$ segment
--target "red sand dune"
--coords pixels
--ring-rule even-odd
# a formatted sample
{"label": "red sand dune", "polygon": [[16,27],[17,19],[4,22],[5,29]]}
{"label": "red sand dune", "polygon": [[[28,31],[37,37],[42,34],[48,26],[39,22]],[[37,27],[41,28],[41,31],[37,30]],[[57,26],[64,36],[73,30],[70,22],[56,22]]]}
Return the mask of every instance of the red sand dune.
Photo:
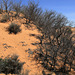
{"label": "red sand dune", "polygon": [[[15,35],[16,34],[8,34],[8,31],[6,31],[6,27],[10,26],[9,25],[9,23],[0,23],[0,57],[4,58],[5,57],[9,55],[11,55],[15,54],[19,55],[19,57],[20,61],[25,62],[24,66],[23,67],[24,70],[29,70],[29,72],[30,70],[29,75],[42,75],[42,71],[43,69],[41,65],[40,64],[36,64],[36,61],[31,59],[31,58],[27,56],[29,56],[28,52],[25,51],[28,50],[30,48],[31,50],[34,49],[38,48],[30,43],[34,43],[38,41],[39,43],[39,40],[32,36],[29,35],[32,34],[41,35],[41,33],[39,33],[37,28],[33,25],[33,28],[31,29],[27,29],[22,23],[21,27],[22,31],[19,33]],[[75,28],[72,28],[72,30],[74,33],[75,35]],[[51,75],[56,75],[54,73]],[[71,75],[73,75],[72,73]]]}

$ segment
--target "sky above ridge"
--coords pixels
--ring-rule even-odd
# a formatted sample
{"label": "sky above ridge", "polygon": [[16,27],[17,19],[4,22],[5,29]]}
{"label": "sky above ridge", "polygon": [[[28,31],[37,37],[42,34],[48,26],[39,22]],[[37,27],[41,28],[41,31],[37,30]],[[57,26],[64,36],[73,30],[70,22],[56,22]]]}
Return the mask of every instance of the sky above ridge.
{"label": "sky above ridge", "polygon": [[[62,14],[68,18],[68,20],[75,22],[75,0],[34,0],[36,3],[39,2],[39,6],[44,10],[47,10],[45,9],[49,10],[53,10],[57,12],[57,13],[61,13]],[[26,4],[28,4],[26,3],[30,0],[22,0],[23,2],[21,3]]]}

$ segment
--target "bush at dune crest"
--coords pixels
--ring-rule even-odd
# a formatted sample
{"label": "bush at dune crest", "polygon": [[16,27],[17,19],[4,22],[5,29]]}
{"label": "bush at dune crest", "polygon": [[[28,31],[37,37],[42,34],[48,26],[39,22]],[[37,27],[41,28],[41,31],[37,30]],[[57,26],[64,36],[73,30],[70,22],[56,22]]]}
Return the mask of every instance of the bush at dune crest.
{"label": "bush at dune crest", "polygon": [[21,26],[14,23],[11,23],[8,28],[7,31],[8,29],[9,33],[13,33],[16,34],[21,31],[20,27]]}

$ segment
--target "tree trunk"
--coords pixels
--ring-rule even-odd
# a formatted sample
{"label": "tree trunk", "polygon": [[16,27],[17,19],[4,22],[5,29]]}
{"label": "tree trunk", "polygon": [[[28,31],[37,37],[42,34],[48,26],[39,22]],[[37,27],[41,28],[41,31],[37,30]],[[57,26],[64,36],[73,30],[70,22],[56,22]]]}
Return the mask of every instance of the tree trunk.
{"label": "tree trunk", "polygon": [[7,13],[7,5],[5,10],[6,10]]}

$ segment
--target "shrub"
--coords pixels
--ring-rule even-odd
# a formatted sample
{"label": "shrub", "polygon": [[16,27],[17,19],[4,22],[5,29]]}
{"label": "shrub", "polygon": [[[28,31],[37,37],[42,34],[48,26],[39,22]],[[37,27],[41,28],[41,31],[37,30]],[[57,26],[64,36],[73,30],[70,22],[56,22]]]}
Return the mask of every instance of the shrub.
{"label": "shrub", "polygon": [[65,25],[69,25],[69,23],[67,19],[68,18],[66,18],[63,16],[59,14],[54,13],[56,12],[50,11],[51,12],[46,11],[41,18],[41,21],[40,18],[38,23],[39,24],[37,24],[43,35],[43,36],[39,38],[40,40],[40,42],[38,46],[38,49],[35,51],[37,54],[35,58],[40,61],[42,62],[40,63],[44,66],[43,67],[49,70],[57,71],[66,72],[64,73],[71,71],[71,67],[73,69],[75,69],[73,65],[75,64],[73,64],[74,60],[74,55],[75,57],[74,52],[74,50],[75,46],[74,48],[72,38],[74,37],[70,34],[72,34],[71,28],[70,28],[67,26]]}
{"label": "shrub", "polygon": [[9,27],[8,28],[9,33],[13,33],[16,34],[21,31],[20,27],[21,26],[14,23],[11,23]]}
{"label": "shrub", "polygon": [[6,14],[4,15],[2,15],[2,17],[0,21],[3,22],[7,22],[9,20],[9,16]]}
{"label": "shrub", "polygon": [[13,74],[19,74],[21,71],[22,67],[24,63],[25,62],[19,62],[18,56],[16,55],[12,55],[11,57],[7,57],[4,59],[0,59],[0,73],[5,73],[6,75],[10,73]]}
{"label": "shrub", "polygon": [[22,8],[21,12],[23,13],[25,18],[29,20],[29,24],[30,22],[31,21],[37,22],[37,21],[42,12],[42,10],[39,6],[39,4],[34,2],[35,1],[29,1],[27,6],[24,5]]}
{"label": "shrub", "polygon": [[20,0],[18,2],[14,2],[12,8],[15,12],[16,10],[16,16],[15,14],[16,18],[18,15],[18,18],[22,7],[22,1]]}

